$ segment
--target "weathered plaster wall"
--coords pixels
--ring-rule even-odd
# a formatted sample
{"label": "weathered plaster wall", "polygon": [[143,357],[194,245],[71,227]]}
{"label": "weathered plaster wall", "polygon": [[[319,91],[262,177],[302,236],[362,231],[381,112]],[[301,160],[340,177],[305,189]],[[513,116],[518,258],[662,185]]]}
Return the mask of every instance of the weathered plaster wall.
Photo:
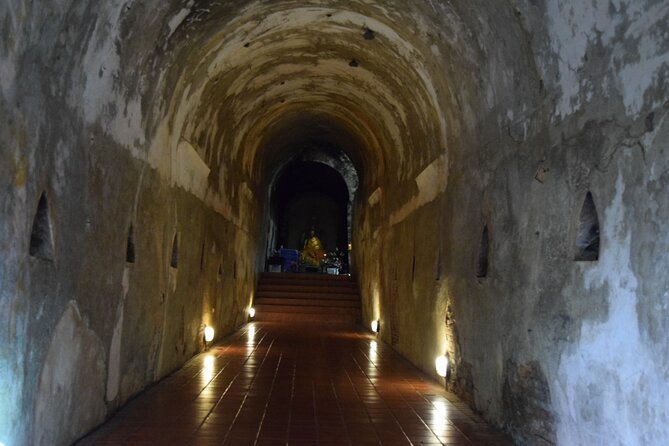
{"label": "weathered plaster wall", "polygon": [[[2,185],[0,224],[0,316],[0,441],[9,446],[28,444],[68,444],[101,422],[127,399],[201,350],[204,323],[216,327],[218,337],[244,324],[255,281],[255,236],[258,208],[238,181],[221,186],[207,182],[210,166],[180,137],[181,129],[174,126],[159,135],[152,131],[152,122],[171,119],[163,101],[147,102],[162,85],[148,83],[169,68],[167,54],[155,45],[169,32],[163,27],[174,7],[162,1],[150,13],[138,2],[9,2],[0,5],[0,117],[0,169]],[[33,220],[41,193],[46,193],[53,245],[53,258],[43,259],[28,255]],[[135,248],[134,264],[126,261],[127,236],[132,225]],[[174,235],[178,233],[178,265],[170,266]],[[158,164],[150,156],[153,145],[160,151]]]}
{"label": "weathered plaster wall", "polygon": [[[473,7],[482,17],[477,25],[467,19],[471,9],[451,3],[476,36],[480,50],[478,86],[461,74],[450,77],[461,114],[448,136],[449,175],[446,190],[425,202],[416,191],[410,199],[399,199],[395,187],[383,186],[380,200],[372,200],[363,212],[359,257],[368,319],[381,318],[381,337],[431,373],[435,356],[448,352],[452,367],[448,384],[488,418],[508,429],[521,444],[604,445],[663,444],[669,441],[667,393],[668,340],[667,282],[661,269],[667,267],[667,231],[661,227],[669,204],[666,192],[669,46],[669,5],[665,2],[554,2],[511,2],[505,12]],[[598,262],[574,262],[575,244],[580,211],[587,191],[592,192],[599,215],[602,248]],[[476,278],[481,233],[487,223],[491,238],[488,278]],[[420,176],[413,175],[420,191]],[[399,189],[412,188],[400,182]]]}
{"label": "weathered plaster wall", "polygon": [[[200,351],[203,324],[213,324],[221,335],[243,324],[265,248],[268,188],[278,169],[308,147],[334,147],[349,157],[361,180],[353,220],[353,254],[363,295],[365,320],[381,318],[381,338],[431,374],[437,354],[449,353],[452,367],[447,384],[491,421],[508,429],[521,444],[661,444],[669,442],[666,399],[669,364],[669,309],[667,305],[667,216],[669,5],[666,1],[468,0],[410,2],[394,1],[193,1],[34,2],[11,0],[0,4],[0,253],[0,441],[6,444],[66,444],[106,417],[129,397]],[[598,262],[573,262],[580,207],[590,190],[599,214],[601,249]],[[42,191],[48,196],[54,257],[48,261],[28,255],[32,222]],[[68,414],[80,421],[66,426],[43,414],[53,405],[54,384],[66,407],[77,400],[85,406]],[[488,277],[475,277],[484,224],[491,237]],[[128,229],[132,224],[136,262],[125,262]],[[76,387],[71,365],[79,365],[90,385]],[[178,268],[170,267],[175,233],[179,243]]]}
{"label": "weathered plaster wall", "polygon": [[[75,301],[71,301],[55,328],[40,377],[35,406],[34,429],[36,433],[33,437],[34,444],[45,445],[65,443],[79,435],[81,431],[94,428],[105,415],[106,408],[103,396],[105,384],[104,348],[100,340],[86,325],[80,314]],[[77,394],[76,398],[72,398],[72,388],[85,388],[87,392]]]}

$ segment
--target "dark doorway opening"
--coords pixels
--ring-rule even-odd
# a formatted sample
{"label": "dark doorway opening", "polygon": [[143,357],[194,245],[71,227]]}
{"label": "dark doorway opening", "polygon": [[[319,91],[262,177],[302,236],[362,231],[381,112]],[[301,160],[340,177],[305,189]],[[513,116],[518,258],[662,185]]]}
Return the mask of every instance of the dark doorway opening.
{"label": "dark doorway opening", "polygon": [[305,241],[313,230],[322,243],[327,252],[338,251],[346,254],[349,241],[349,220],[350,204],[348,187],[341,174],[333,168],[321,162],[309,161],[293,161],[285,166],[275,182],[271,196],[271,213],[276,225],[273,248],[278,249],[282,247],[299,250],[303,248]]}

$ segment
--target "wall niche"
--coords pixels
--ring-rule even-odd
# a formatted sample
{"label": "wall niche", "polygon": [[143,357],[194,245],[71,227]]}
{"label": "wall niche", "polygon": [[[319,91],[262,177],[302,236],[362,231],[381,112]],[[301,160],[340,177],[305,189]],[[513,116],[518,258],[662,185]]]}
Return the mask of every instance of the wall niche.
{"label": "wall niche", "polygon": [[178,267],[179,253],[179,249],[178,242],[179,244],[178,236],[178,232],[174,235],[171,254],[170,265],[173,269]]}
{"label": "wall niche", "polygon": [[129,226],[126,245],[126,263],[135,263],[136,257],[133,225],[132,224]]}
{"label": "wall niche", "polygon": [[597,212],[593,197],[589,190],[585,197],[580,213],[575,245],[575,250],[574,261],[597,261],[599,257],[600,244],[599,221]]}
{"label": "wall niche", "polygon": [[477,261],[476,276],[478,278],[485,278],[488,276],[489,262],[489,258],[490,236],[488,227],[487,222],[483,228],[479,245],[479,252]]}
{"label": "wall niche", "polygon": [[46,193],[42,191],[33,220],[32,224],[29,248],[29,254],[33,257],[44,260],[54,260],[54,249],[51,218],[48,200]]}
{"label": "wall niche", "polygon": [[206,258],[205,251],[205,242],[203,241],[201,245],[201,249],[200,264],[200,272],[204,272],[205,268],[205,262]]}

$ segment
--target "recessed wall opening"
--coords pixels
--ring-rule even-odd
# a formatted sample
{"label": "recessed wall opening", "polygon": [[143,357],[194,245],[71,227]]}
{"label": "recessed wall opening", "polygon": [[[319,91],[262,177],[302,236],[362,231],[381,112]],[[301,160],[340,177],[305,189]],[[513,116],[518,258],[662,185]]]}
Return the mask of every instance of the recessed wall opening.
{"label": "recessed wall opening", "polygon": [[201,247],[200,266],[200,271],[203,272],[205,268],[205,257],[206,259],[205,252],[205,243],[203,240]]}
{"label": "recessed wall opening", "polygon": [[[303,249],[305,240],[313,228],[317,239],[315,244],[322,248],[314,251],[332,253],[338,250],[339,273],[352,272],[351,257],[348,247],[351,242],[357,204],[356,197],[359,185],[363,182],[364,167],[369,161],[366,155],[369,142],[358,124],[334,113],[316,108],[304,108],[286,113],[268,129],[259,144],[259,150],[263,153],[261,168],[265,180],[262,185],[267,197],[264,218],[265,251],[263,258],[258,259],[258,266],[268,269],[272,257],[275,266],[281,258],[285,261],[280,269],[284,271],[305,270],[325,272],[332,262],[330,257],[318,267],[299,261],[299,251]],[[283,256],[275,256],[282,246],[286,249]],[[312,263],[316,263],[317,255],[312,255]]]}
{"label": "recessed wall opening", "polygon": [[178,237],[178,233],[174,235],[171,253],[170,265],[173,269],[178,267],[179,254]]}
{"label": "recessed wall opening", "polygon": [[597,261],[599,257],[600,242],[599,221],[596,208],[592,194],[589,190],[585,197],[583,204],[581,208],[575,246],[575,261]]}
{"label": "recessed wall opening", "polygon": [[54,256],[54,249],[53,242],[52,227],[48,200],[45,192],[43,192],[40,197],[33,221],[32,225],[29,249],[30,256],[45,260],[53,260]]}
{"label": "recessed wall opening", "polygon": [[489,225],[485,224],[482,231],[481,238],[479,246],[479,252],[477,264],[476,275],[477,278],[483,278],[487,277],[488,273],[489,261],[489,252],[490,238],[488,226]]}
{"label": "recessed wall opening", "polygon": [[341,261],[341,271],[348,271],[348,246],[349,242],[351,202],[349,196],[349,190],[343,177],[338,171],[322,162],[296,160],[287,164],[277,178],[272,189],[270,205],[271,218],[274,226],[273,239],[269,241],[272,252],[281,248],[291,249],[299,251],[303,249],[307,240],[312,239],[312,233],[318,240],[324,253],[337,253]]}
{"label": "recessed wall opening", "polygon": [[126,263],[135,263],[135,249],[134,232],[133,227],[134,226],[130,225],[128,231],[126,247]]}

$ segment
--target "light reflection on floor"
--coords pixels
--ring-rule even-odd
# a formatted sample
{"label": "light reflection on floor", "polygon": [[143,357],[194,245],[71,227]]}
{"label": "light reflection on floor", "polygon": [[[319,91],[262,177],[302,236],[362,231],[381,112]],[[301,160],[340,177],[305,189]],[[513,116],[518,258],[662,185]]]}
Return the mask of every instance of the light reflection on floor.
{"label": "light reflection on floor", "polygon": [[431,401],[435,408],[431,413],[430,423],[429,424],[433,432],[438,436],[442,436],[446,434],[447,430],[449,415],[447,402],[442,400]]}
{"label": "light reflection on floor", "polygon": [[103,427],[80,442],[80,446],[97,445],[267,445],[397,445],[401,444],[494,445],[512,445],[510,441],[483,422],[454,396],[446,392],[442,385],[421,373],[381,341],[363,332],[345,328],[275,324],[254,322],[192,360],[181,369],[131,402]]}

